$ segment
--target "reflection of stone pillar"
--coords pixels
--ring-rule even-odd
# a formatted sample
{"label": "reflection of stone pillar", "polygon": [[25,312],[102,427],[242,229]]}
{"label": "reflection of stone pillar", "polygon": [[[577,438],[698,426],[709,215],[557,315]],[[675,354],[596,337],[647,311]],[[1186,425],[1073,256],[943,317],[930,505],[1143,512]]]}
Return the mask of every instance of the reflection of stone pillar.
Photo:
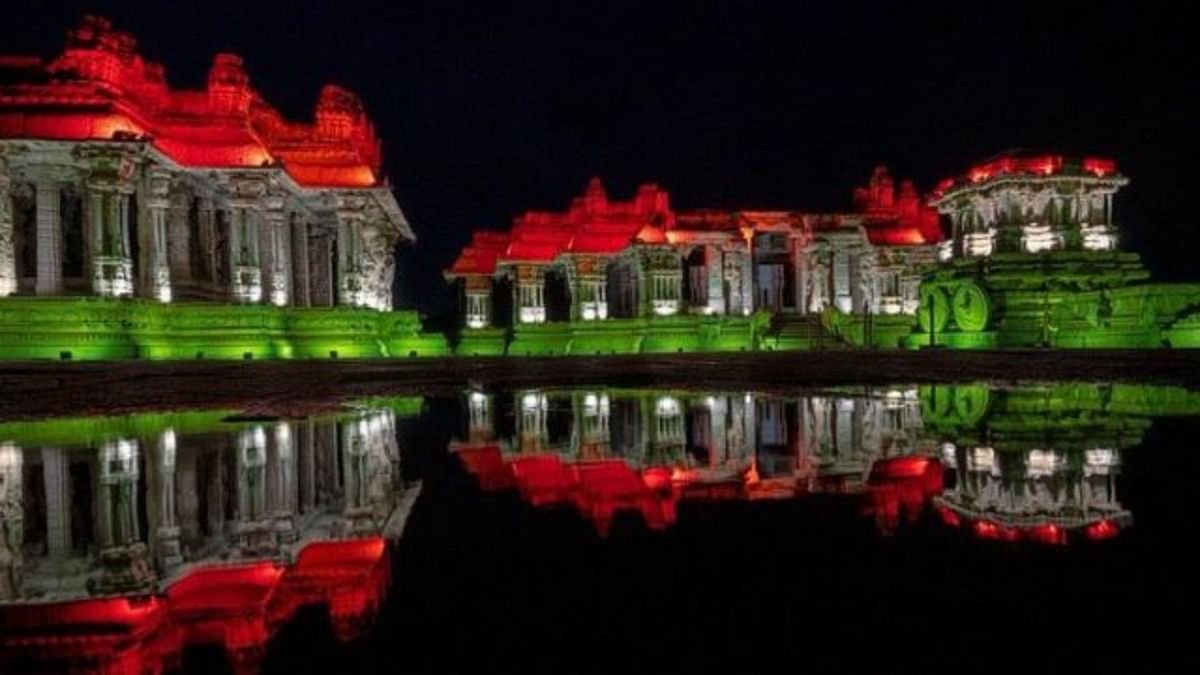
{"label": "reflection of stone pillar", "polygon": [[11,182],[8,172],[7,160],[0,154],[0,297],[5,297],[16,293],[18,287],[14,233],[12,198],[10,190]]}
{"label": "reflection of stone pillar", "polygon": [[22,557],[24,524],[23,517],[23,457],[21,448],[11,443],[0,443],[0,601],[15,599],[20,596],[23,580],[23,562]]}
{"label": "reflection of stone pillar", "polygon": [[251,557],[273,555],[277,547],[267,508],[267,440],[265,431],[261,426],[241,432],[237,440],[237,467],[238,513],[237,538],[242,555]]}
{"label": "reflection of stone pillar", "polygon": [[136,440],[121,439],[105,443],[100,450],[101,465],[99,487],[100,519],[100,573],[86,582],[90,593],[99,594],[140,591],[152,587],[157,578],[150,564],[145,543],[141,541],[139,522],[139,448]]}
{"label": "reflection of stone pillar", "polygon": [[295,470],[295,455],[294,436],[291,423],[281,422],[276,425],[271,442],[268,447],[267,466],[267,507],[277,536],[284,542],[296,541],[297,536],[294,523],[297,505]]}
{"label": "reflection of stone pillar", "polygon": [[150,506],[148,513],[150,525],[154,538],[153,555],[159,568],[166,570],[181,563],[180,531],[177,510],[176,463],[176,437],[173,429],[168,429],[159,436],[155,455],[148,464],[148,486]]}
{"label": "reflection of stone pillar", "polygon": [[35,182],[36,218],[36,291],[37,295],[61,295],[63,291],[62,256],[63,237],[60,208],[61,191],[57,182],[50,179],[40,179]]}
{"label": "reflection of stone pillar", "polygon": [[392,484],[395,473],[394,462],[398,461],[398,448],[396,442],[393,413],[388,410],[367,413],[358,419],[341,424],[344,497],[343,521],[336,526],[334,536],[361,536],[378,534],[391,510]]}
{"label": "reflection of stone pillar", "polygon": [[315,443],[316,442],[315,421],[312,417],[295,425],[296,435],[296,445],[298,452],[298,489],[299,511],[306,514],[312,510],[315,504],[316,490]]}
{"label": "reflection of stone pillar", "polygon": [[331,420],[324,420],[317,423],[315,427],[316,483],[317,504],[322,505],[328,504],[341,494],[341,481],[338,464],[338,447],[339,437],[337,424]]}
{"label": "reflection of stone pillar", "polygon": [[190,541],[199,536],[199,491],[201,487],[198,483],[197,464],[198,447],[190,447],[176,453],[177,514],[182,540]]}
{"label": "reflection of stone pillar", "polygon": [[53,557],[63,557],[69,554],[71,549],[71,499],[69,487],[69,469],[67,453],[60,448],[46,447],[41,450],[43,469],[43,475],[46,503],[46,525],[48,554]]}
{"label": "reflection of stone pillar", "polygon": [[547,423],[547,416],[548,402],[545,394],[534,391],[527,391],[519,395],[520,416],[518,422],[519,447],[522,452],[540,452],[546,444],[548,432]]}
{"label": "reflection of stone pillar", "polygon": [[145,271],[142,276],[144,287],[150,296],[162,302],[170,302],[173,298],[168,251],[168,210],[171,206],[170,195],[171,173],[160,167],[153,167],[149,173],[149,193],[146,204],[149,223],[140,234],[146,249],[141,255]]}

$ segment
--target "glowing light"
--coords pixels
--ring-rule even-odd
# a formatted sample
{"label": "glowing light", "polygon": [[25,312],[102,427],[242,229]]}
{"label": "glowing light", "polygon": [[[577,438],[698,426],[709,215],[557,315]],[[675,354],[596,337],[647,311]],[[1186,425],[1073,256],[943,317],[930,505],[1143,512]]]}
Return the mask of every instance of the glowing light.
{"label": "glowing light", "polygon": [[1120,532],[1120,527],[1110,520],[1104,520],[1088,525],[1085,529],[1085,535],[1092,540],[1101,540],[1113,538]]}
{"label": "glowing light", "polygon": [[1048,225],[1039,225],[1035,223],[1031,223],[1022,227],[1021,246],[1026,252],[1035,253],[1055,250],[1062,247],[1062,236],[1056,232]]}
{"label": "glowing light", "polygon": [[656,414],[661,417],[665,417],[674,416],[680,414],[680,405],[677,398],[666,396],[658,398],[656,402]]}
{"label": "glowing light", "polygon": [[983,232],[975,232],[966,234],[963,238],[964,242],[964,252],[967,256],[978,257],[986,257],[993,254],[995,247],[995,231],[990,229]]}
{"label": "glowing light", "polygon": [[1081,224],[1082,245],[1085,250],[1098,251],[1109,251],[1116,250],[1117,246],[1117,237],[1113,231],[1109,227],[1101,225],[1092,226]]}

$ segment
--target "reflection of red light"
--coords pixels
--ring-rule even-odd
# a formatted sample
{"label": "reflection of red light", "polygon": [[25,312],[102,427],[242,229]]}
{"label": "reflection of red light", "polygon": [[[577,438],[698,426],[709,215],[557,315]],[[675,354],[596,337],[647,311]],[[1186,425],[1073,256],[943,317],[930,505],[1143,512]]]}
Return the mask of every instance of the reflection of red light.
{"label": "reflection of red light", "polygon": [[961,519],[957,513],[950,509],[945,507],[940,507],[936,510],[944,523],[949,526],[954,527],[959,527],[961,524]]}
{"label": "reflection of red light", "polygon": [[1099,540],[1108,539],[1114,537],[1119,533],[1120,529],[1114,522],[1107,520],[1104,520],[1088,525],[1085,530],[1086,536],[1092,540]]}
{"label": "reflection of red light", "polygon": [[311,543],[299,552],[296,565],[286,569],[271,562],[208,566],[188,571],[162,595],[143,597],[117,597],[46,604],[33,603],[0,607],[0,672],[8,672],[9,659],[40,664],[55,670],[84,667],[109,672],[159,672],[168,663],[175,662],[187,645],[220,644],[238,666],[254,667],[267,641],[304,604],[327,603],[336,634],[341,640],[356,637],[377,611],[387,585],[389,568],[386,543],[380,536],[366,539]]}
{"label": "reflection of red light", "polygon": [[1018,539],[1019,533],[1014,529],[986,521],[981,520],[974,523],[974,529],[976,533],[980,538],[993,540],[1013,542]]}
{"label": "reflection of red light", "polygon": [[1027,535],[1030,539],[1044,544],[1057,545],[1065,545],[1067,542],[1067,534],[1065,530],[1053,524],[1046,524],[1032,527],[1027,530]]}

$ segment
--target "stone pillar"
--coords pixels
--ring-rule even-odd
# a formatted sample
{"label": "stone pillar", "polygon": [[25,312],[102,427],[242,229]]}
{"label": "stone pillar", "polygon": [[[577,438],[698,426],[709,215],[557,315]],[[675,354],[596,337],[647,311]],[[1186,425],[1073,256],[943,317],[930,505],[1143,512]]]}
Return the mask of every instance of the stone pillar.
{"label": "stone pillar", "polygon": [[43,476],[46,504],[46,533],[48,554],[52,557],[66,557],[71,552],[71,499],[69,487],[69,467],[67,453],[62,448],[46,447],[41,450],[43,469]]}
{"label": "stone pillar", "polygon": [[808,262],[806,252],[806,243],[802,237],[794,237],[792,241],[792,255],[794,279],[794,308],[796,313],[800,315],[807,315],[807,308]]}
{"label": "stone pillar", "polygon": [[170,192],[172,174],[164,168],[155,166],[149,170],[148,183],[149,192],[146,202],[148,222],[139,233],[142,244],[141,256],[143,273],[142,277],[146,294],[164,303],[172,302],[173,296],[168,250],[168,210],[171,206]]}
{"label": "stone pillar", "polygon": [[231,282],[231,295],[234,302],[254,304],[262,300],[262,272],[260,264],[260,250],[258,213],[248,205],[240,204],[233,207],[230,212],[230,228],[229,245],[232,277]]}
{"label": "stone pillar", "polygon": [[468,275],[463,278],[464,292],[464,318],[465,326],[470,329],[479,329],[488,327],[492,324],[491,305],[492,281],[491,277],[480,275]]}
{"label": "stone pillar", "polygon": [[203,280],[212,283],[218,282],[221,276],[220,267],[220,261],[221,257],[218,244],[218,237],[216,217],[216,208],[211,198],[206,196],[199,199],[197,206],[199,260],[203,269],[196,272],[203,274]]}
{"label": "stone pillar", "polygon": [[61,193],[58,181],[48,178],[39,178],[35,180],[36,208],[36,258],[37,262],[36,283],[36,295],[61,295],[63,291],[62,252],[63,237],[60,208]]}
{"label": "stone pillar", "polygon": [[709,244],[704,247],[705,271],[705,281],[707,288],[707,311],[711,314],[727,314],[727,307],[723,279],[723,254],[719,246]]}
{"label": "stone pillar", "polygon": [[135,285],[129,228],[130,202],[135,190],[134,177],[141,158],[134,151],[107,147],[82,146],[76,150],[76,156],[89,167],[86,183],[86,199],[85,212],[88,220],[89,252],[93,293],[106,297],[127,297],[133,295]]}
{"label": "stone pillar", "polygon": [[333,292],[334,277],[333,262],[333,236],[324,227],[314,234],[309,240],[310,266],[310,281],[311,291],[310,300],[312,306],[333,306],[335,299]]}
{"label": "stone pillar", "polygon": [[264,175],[256,173],[244,173],[228,176],[230,216],[228,243],[231,275],[230,293],[233,300],[239,303],[259,303],[263,297],[263,275],[260,231],[262,214],[267,190],[267,181]]}
{"label": "stone pillar", "polygon": [[294,542],[297,537],[295,518],[298,500],[295,465],[295,448],[293,426],[288,422],[281,421],[274,428],[272,438],[267,450],[267,507],[276,536],[283,542]]}
{"label": "stone pillar", "polygon": [[311,306],[310,264],[308,248],[308,228],[307,223],[299,219],[294,219],[290,226],[290,232],[291,242],[290,246],[292,277],[292,305],[300,307],[306,307]]}
{"label": "stone pillar", "polygon": [[170,203],[167,216],[167,255],[170,280],[175,291],[174,295],[178,296],[181,289],[192,282],[192,246],[190,224],[190,199],[188,194],[177,191],[170,196]]}
{"label": "stone pillar", "polygon": [[541,267],[529,265],[519,265],[516,270],[517,274],[516,282],[513,287],[515,295],[514,310],[516,314],[517,323],[523,324],[538,323],[544,323],[546,319],[544,296],[545,274]]}
{"label": "stone pillar", "polygon": [[16,267],[16,256],[14,236],[14,227],[11,189],[11,181],[8,171],[8,161],[0,154],[0,297],[5,297],[16,294],[18,287],[18,283]]}
{"label": "stone pillar", "polygon": [[275,306],[287,306],[291,298],[291,260],[287,247],[290,240],[285,197],[279,194],[271,194],[264,200],[265,208],[263,212],[262,227],[260,234],[264,283],[268,301]]}
{"label": "stone pillar", "polygon": [[337,277],[337,304],[356,307],[366,306],[367,298],[364,275],[361,264],[363,258],[361,232],[362,222],[361,211],[344,208],[337,213],[337,250],[338,256],[336,273]]}

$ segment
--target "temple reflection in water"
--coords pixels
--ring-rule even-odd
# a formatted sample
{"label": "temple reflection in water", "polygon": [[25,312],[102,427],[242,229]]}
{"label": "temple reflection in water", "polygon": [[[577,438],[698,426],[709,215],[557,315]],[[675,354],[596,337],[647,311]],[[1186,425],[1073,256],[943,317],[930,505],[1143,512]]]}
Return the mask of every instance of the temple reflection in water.
{"label": "temple reflection in water", "polygon": [[[206,412],[0,425],[0,615],[0,655],[17,647],[41,649],[40,658],[62,659],[51,666],[130,672],[168,668],[187,645],[222,644],[232,664],[254,668],[268,639],[303,605],[326,604],[335,633],[345,640],[360,634],[370,623],[389,581],[388,540],[398,538],[410,505],[419,490],[402,481],[396,409],[379,406],[323,418],[253,421]],[[74,635],[84,625],[97,634]]]}
{"label": "temple reflection in water", "polygon": [[514,488],[533,505],[569,504],[607,534],[618,511],[639,511],[646,526],[660,530],[674,522],[679,501],[721,498],[754,499],[794,497],[812,493],[859,494],[882,533],[894,532],[903,518],[916,520],[932,497],[945,524],[966,527],[982,538],[1064,544],[1076,537],[1098,539],[1114,536],[1133,520],[1116,495],[1122,450],[1138,444],[1153,415],[1200,412],[1200,398],[1182,389],[1079,384],[993,389],[980,385],[938,385],[805,393],[797,395],[653,390],[525,390],[502,395],[473,390],[465,395],[467,429],[450,445],[486,490]]}
{"label": "temple reflection in water", "polygon": [[[426,417],[439,425],[457,418],[450,449],[485,490],[511,490],[530,505],[571,508],[605,536],[627,515],[656,531],[691,517],[679,507],[688,503],[797,499],[821,493],[829,504],[847,502],[883,534],[942,531],[954,545],[973,545],[975,539],[1062,546],[1112,538],[1134,522],[1122,500],[1119,479],[1125,451],[1141,443],[1155,416],[1200,414],[1200,394],[1179,388],[1120,385],[1052,384],[997,388],[978,385],[934,385],[772,392],[607,388],[464,392],[454,400],[388,399],[365,403],[333,416],[304,419],[256,419],[209,411],[0,424],[0,672],[25,669],[151,673],[178,666],[187,648],[216,644],[236,669],[257,670],[270,640],[305,606],[323,605],[335,635],[345,641],[362,635],[373,623],[393,575],[390,543],[399,539],[419,489],[401,476],[401,449],[408,444],[405,418],[432,410],[454,410],[458,418]],[[475,488],[459,489],[453,499],[479,500]]]}

